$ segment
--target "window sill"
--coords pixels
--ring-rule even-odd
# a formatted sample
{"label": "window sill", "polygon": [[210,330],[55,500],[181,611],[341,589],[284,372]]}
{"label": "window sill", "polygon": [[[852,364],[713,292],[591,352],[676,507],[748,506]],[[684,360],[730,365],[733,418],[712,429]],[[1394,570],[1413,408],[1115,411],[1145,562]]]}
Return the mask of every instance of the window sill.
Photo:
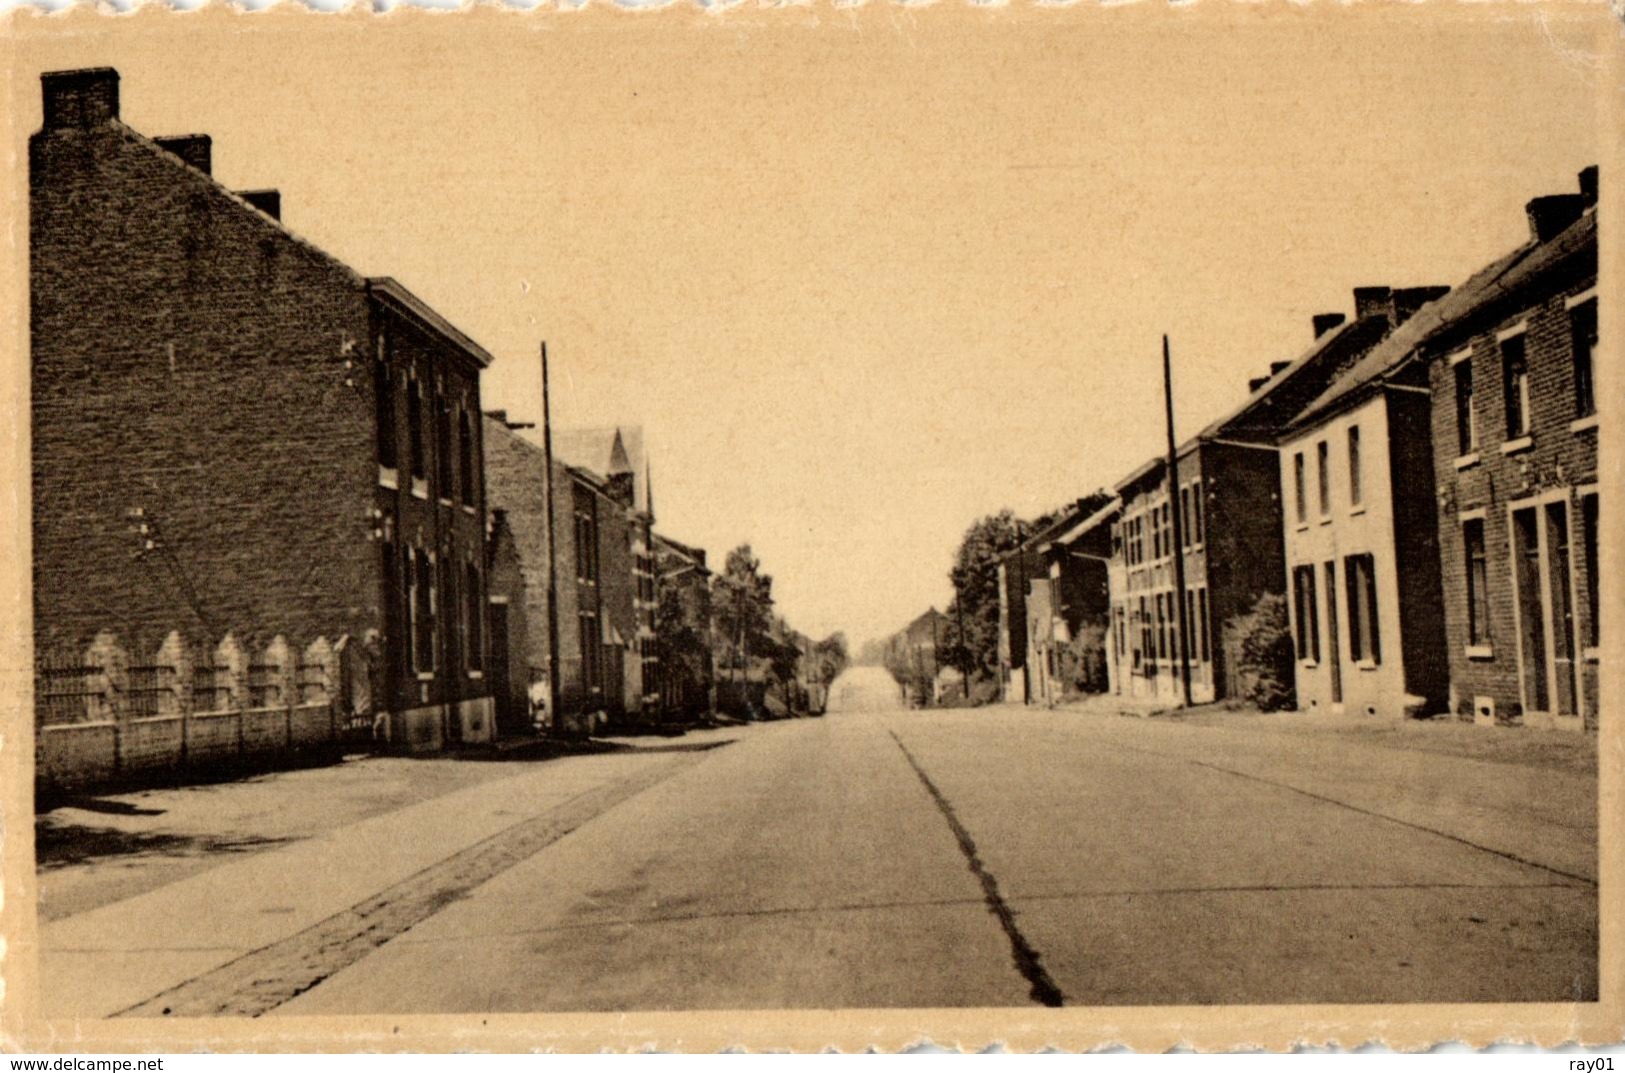
{"label": "window sill", "polygon": [[471,680],[479,681],[483,679],[483,672],[479,670],[471,669],[467,671],[467,677]]}
{"label": "window sill", "polygon": [[427,483],[425,479],[414,477],[411,482],[410,494],[414,497],[423,500],[428,500],[428,494]]}
{"label": "window sill", "polygon": [[1299,532],[1307,531],[1309,528],[1309,524],[1305,521],[1303,522],[1298,522],[1295,527],[1295,530]]}
{"label": "window sill", "polygon": [[1332,523],[1333,519],[1330,514],[1320,516],[1319,525],[1328,525]]}
{"label": "window sill", "polygon": [[1480,460],[1479,454],[1475,451],[1459,457],[1454,461],[1454,467],[1458,472],[1477,465]]}
{"label": "window sill", "polygon": [[1319,665],[1317,660],[1311,658],[1311,659],[1299,660],[1299,666],[1304,669],[1312,670],[1318,668]]}
{"label": "window sill", "polygon": [[474,505],[465,503],[461,508],[463,512],[473,517],[476,513]]}
{"label": "window sill", "polygon": [[1352,506],[1348,511],[1349,515],[1354,516],[1366,514],[1366,507],[1363,503]]}
{"label": "window sill", "polygon": [[1533,444],[1532,436],[1526,435],[1518,438],[1504,442],[1500,448],[1502,455],[1512,455],[1532,448]]}
{"label": "window sill", "polygon": [[418,682],[425,682],[434,681],[435,675],[433,671],[424,672],[421,671],[416,673],[415,677]]}
{"label": "window sill", "polygon": [[449,508],[453,507],[453,502],[451,499],[444,497],[439,497],[438,501],[440,505]]}
{"label": "window sill", "polygon": [[1586,662],[1595,663],[1600,662],[1600,649],[1596,647],[1586,647],[1583,651],[1583,657]]}
{"label": "window sill", "polygon": [[1380,665],[1377,661],[1370,659],[1355,660],[1355,667],[1362,672],[1370,672],[1378,670]]}
{"label": "window sill", "polygon": [[1594,413],[1587,416],[1577,419],[1569,424],[1570,432],[1579,433],[1597,429],[1599,421],[1599,415]]}
{"label": "window sill", "polygon": [[1487,645],[1467,645],[1464,649],[1464,656],[1470,660],[1489,660],[1494,658],[1493,646]]}
{"label": "window sill", "polygon": [[392,490],[398,490],[398,472],[393,468],[380,465],[378,469],[378,484],[382,487]]}

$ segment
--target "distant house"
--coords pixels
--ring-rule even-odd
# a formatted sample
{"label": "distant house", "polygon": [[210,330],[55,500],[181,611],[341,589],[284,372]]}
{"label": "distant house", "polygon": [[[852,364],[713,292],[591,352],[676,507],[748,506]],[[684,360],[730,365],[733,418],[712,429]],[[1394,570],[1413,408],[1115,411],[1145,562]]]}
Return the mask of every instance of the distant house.
{"label": "distant house", "polygon": [[[1179,622],[1181,597],[1176,590],[1175,554],[1183,557],[1185,572],[1184,610],[1189,630],[1190,702],[1205,703],[1231,694],[1234,667],[1222,644],[1226,624],[1251,611],[1261,596],[1285,592],[1283,510],[1276,441],[1283,429],[1334,380],[1386,336],[1393,326],[1444,289],[1370,287],[1355,290],[1356,319],[1348,324],[1340,313],[1315,317],[1315,343],[1296,360],[1273,363],[1269,374],[1251,381],[1248,398],[1177,448],[1177,477],[1170,483],[1166,458],[1153,458],[1116,485],[1122,508],[1114,538],[1111,601],[1116,654],[1112,691],[1128,695],[1179,698],[1181,691]],[[1174,512],[1179,511],[1181,546],[1175,547]]]}
{"label": "distant house", "polygon": [[614,526],[628,537],[625,546],[606,546],[604,566],[616,588],[623,574],[631,580],[631,602],[616,599],[605,603],[606,620],[625,649],[620,665],[622,699],[618,708],[626,720],[651,724],[659,721],[660,683],[655,627],[658,598],[653,532],[654,518],[649,464],[640,426],[616,426],[600,428],[554,430],[554,457],[602,476],[617,501],[623,502],[624,525]]}
{"label": "distant house", "polygon": [[[1080,576],[1087,570],[1074,556],[1057,557],[1048,543],[1092,513],[1108,497],[1099,494],[1072,502],[1029,528],[1018,546],[1002,555],[996,566],[999,601],[997,647],[1000,700],[1052,703],[1051,693],[1058,697],[1059,665],[1051,653],[1068,643],[1076,624],[1068,616],[1078,605],[1077,595]],[[1030,605],[1036,597],[1042,606]]]}
{"label": "distant house", "polygon": [[[629,633],[635,631],[635,580],[632,563],[631,492],[628,481],[608,479],[555,457],[553,464],[553,531],[557,542],[553,570],[557,595],[558,665],[558,711],[548,715],[549,725],[557,733],[580,733],[642,713],[641,692],[628,691],[626,670]],[[520,561],[523,583],[527,674],[546,696],[546,670],[549,664],[548,551],[545,454],[542,447],[524,434],[531,426],[510,424],[501,413],[485,416],[488,489],[492,508],[502,510]]]}
{"label": "distant house", "polygon": [[[365,277],[289,230],[277,191],[230,191],[212,176],[212,141],[205,135],[149,139],[120,120],[119,73],[98,68],[43,74],[44,124],[29,140],[34,626],[38,649],[75,651],[106,630],[154,676],[179,673],[181,654],[195,671],[184,697],[156,687],[144,696],[185,712],[197,703],[260,707],[286,703],[291,692],[339,693],[350,718],[399,746],[418,750],[491,737],[493,705],[486,680],[485,492],[479,378],[492,356],[402,284],[387,277]],[[329,682],[306,654],[323,645],[349,653],[342,682]]]}
{"label": "distant house", "polygon": [[922,706],[930,704],[934,697],[934,682],[944,666],[939,657],[939,650],[947,629],[947,619],[933,607],[886,640],[884,662],[899,683],[905,702]]}
{"label": "distant house", "polygon": [[1112,611],[1110,593],[1110,573],[1113,525],[1121,511],[1121,502],[1114,497],[1052,538],[1038,549],[1049,556],[1052,591],[1058,598],[1052,603],[1057,612],[1055,630],[1063,647],[1056,658],[1066,674],[1060,683],[1060,696],[1084,692],[1104,692],[1109,688],[1112,653]]}

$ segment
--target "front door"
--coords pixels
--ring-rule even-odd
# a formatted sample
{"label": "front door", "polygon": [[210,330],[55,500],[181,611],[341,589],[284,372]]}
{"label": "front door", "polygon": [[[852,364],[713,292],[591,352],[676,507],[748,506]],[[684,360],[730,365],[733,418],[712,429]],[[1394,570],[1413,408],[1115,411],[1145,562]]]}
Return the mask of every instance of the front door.
{"label": "front door", "polygon": [[1324,565],[1325,597],[1327,632],[1327,653],[1331,698],[1333,704],[1337,705],[1343,702],[1341,670],[1341,653],[1337,598],[1336,569],[1335,561],[1327,561]]}
{"label": "front door", "polygon": [[1539,517],[1536,508],[1530,507],[1513,511],[1513,564],[1516,584],[1522,687],[1522,703],[1525,713],[1546,713],[1549,707],[1549,682],[1551,669],[1547,642],[1547,594],[1544,590]]}
{"label": "front door", "polygon": [[1557,501],[1515,510],[1512,515],[1514,572],[1517,589],[1518,633],[1524,713],[1575,717],[1579,712],[1576,626],[1571,586],[1573,582],[1567,501]]}

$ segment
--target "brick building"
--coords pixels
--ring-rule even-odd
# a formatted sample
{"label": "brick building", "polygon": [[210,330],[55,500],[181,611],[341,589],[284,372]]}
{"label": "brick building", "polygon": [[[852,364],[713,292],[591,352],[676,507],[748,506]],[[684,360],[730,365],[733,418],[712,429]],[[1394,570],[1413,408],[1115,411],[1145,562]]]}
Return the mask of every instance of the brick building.
{"label": "brick building", "polygon": [[[1034,687],[1042,671],[1030,664],[1034,652],[1044,650],[1050,636],[1048,610],[1036,613],[1027,605],[1036,585],[1047,594],[1050,588],[1051,558],[1039,548],[1093,512],[1105,499],[1099,494],[1069,503],[1034,523],[1016,522],[1021,541],[996,561],[996,580],[999,602],[996,646],[1001,700],[1031,703],[1035,698]],[[1033,622],[1043,624],[1035,639]]]}
{"label": "brick building", "polygon": [[1461,302],[1419,347],[1431,390],[1437,518],[1453,710],[1478,721],[1596,727],[1601,640],[1598,442],[1598,371],[1596,168],[1581,172],[1579,193],[1534,198],[1528,205],[1530,240],[1461,288]]}
{"label": "brick building", "polygon": [[[1010,605],[1009,578],[1022,575],[1027,583],[1014,602],[1019,609],[1022,656],[1012,670],[1007,699],[1015,699],[1017,692],[1025,703],[1052,705],[1080,691],[1087,678],[1086,664],[1104,669],[1104,626],[1108,616],[1106,559],[1110,541],[1091,556],[1094,538],[1086,524],[1112,498],[1102,493],[1069,504],[1001,561],[1001,620],[1010,634],[999,646],[1014,653],[1018,635],[1011,628],[1017,617]],[[1092,658],[1078,647],[1086,627],[1098,627],[1103,644]],[[1013,680],[1018,672],[1022,676],[1019,685]]]}
{"label": "brick building", "polygon": [[606,547],[605,571],[612,572],[617,585],[623,575],[631,578],[632,594],[629,605],[618,601],[607,607],[608,619],[623,649],[619,662],[622,698],[617,717],[636,723],[653,724],[660,720],[660,680],[655,628],[658,600],[653,533],[654,520],[649,462],[643,447],[642,430],[638,425],[554,431],[554,456],[594,474],[602,474],[617,500],[622,501],[627,545]]}
{"label": "brick building", "polygon": [[[1122,508],[1114,536],[1110,573],[1114,646],[1113,693],[1180,699],[1179,596],[1176,592],[1175,553],[1184,557],[1192,704],[1209,702],[1232,694],[1234,665],[1222,644],[1227,624],[1251,611],[1261,596],[1285,592],[1285,568],[1277,439],[1282,429],[1338,375],[1371,349],[1390,329],[1389,313],[1397,301],[1415,309],[1438,290],[1421,288],[1398,292],[1381,287],[1356,290],[1356,321],[1347,325],[1338,313],[1316,318],[1316,342],[1296,360],[1272,363],[1270,374],[1251,380],[1248,398],[1178,447],[1171,495],[1166,457],[1153,458],[1116,485]],[[1172,511],[1180,511],[1182,546],[1175,549]]]}
{"label": "brick building", "polygon": [[255,661],[279,636],[289,645],[344,642],[357,661],[348,699],[393,742],[419,748],[490,736],[492,704],[485,684],[484,497],[478,378],[491,357],[398,282],[364,277],[287,229],[276,191],[232,192],[211,177],[212,143],[204,134],[152,140],[120,121],[118,72],[102,68],[44,74],[44,125],[29,141],[35,632],[39,649],[81,647],[97,632],[112,631],[129,651],[154,651],[171,632],[205,650],[230,635]]}
{"label": "brick building", "polygon": [[[546,720],[557,733],[580,733],[623,720],[642,710],[641,681],[629,688],[627,665],[637,627],[636,601],[630,481],[604,477],[555,457],[553,463],[553,524],[557,547],[554,569],[558,603],[559,707]],[[543,447],[520,432],[533,426],[508,422],[501,411],[484,417],[488,493],[493,510],[501,510],[512,535],[522,576],[526,675],[538,696],[545,696],[548,661],[548,556],[546,463]]]}

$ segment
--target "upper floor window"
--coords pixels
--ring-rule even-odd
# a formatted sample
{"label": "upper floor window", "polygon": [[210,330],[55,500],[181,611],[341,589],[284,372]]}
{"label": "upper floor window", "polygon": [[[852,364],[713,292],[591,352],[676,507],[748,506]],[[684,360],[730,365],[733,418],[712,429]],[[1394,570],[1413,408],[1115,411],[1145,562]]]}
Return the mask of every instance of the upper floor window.
{"label": "upper floor window", "polygon": [[1348,430],[1347,442],[1349,480],[1349,495],[1351,507],[1361,505],[1363,495],[1360,446],[1360,429],[1358,425],[1351,425]]}
{"label": "upper floor window", "polygon": [[1320,517],[1330,516],[1331,508],[1329,442],[1322,440],[1317,443],[1316,449],[1318,504]]}
{"label": "upper floor window", "polygon": [[388,469],[397,469],[398,459],[395,388],[394,378],[388,358],[386,338],[379,336],[377,357],[374,363],[374,379],[377,445],[379,465]]}
{"label": "upper floor window", "polygon": [[1501,341],[1501,350],[1505,407],[1505,432],[1508,439],[1521,438],[1529,433],[1529,383],[1527,361],[1526,340],[1524,334],[1519,333]]}
{"label": "upper floor window", "polygon": [[1598,494],[1594,492],[1582,496],[1583,551],[1588,606],[1584,629],[1584,645],[1588,648],[1599,648],[1601,639],[1600,622],[1602,612],[1600,600],[1599,555],[1599,535]]}
{"label": "upper floor window", "polygon": [[1478,449],[1478,434],[1474,401],[1474,383],[1472,363],[1470,356],[1458,361],[1453,368],[1455,395],[1456,424],[1458,435],[1458,454],[1465,457]]}
{"label": "upper floor window", "polygon": [[414,379],[408,388],[408,411],[407,415],[411,477],[415,480],[423,480],[426,476],[423,428],[424,412],[422,386],[421,382]]}
{"label": "upper floor window", "polygon": [[474,452],[472,424],[467,409],[459,409],[459,456],[460,462],[459,485],[463,502],[471,505],[475,503]]}
{"label": "upper floor window", "polygon": [[1181,526],[1182,524],[1181,539],[1182,547],[1190,547],[1193,541],[1191,502],[1192,497],[1191,488],[1187,486],[1180,491]]}
{"label": "upper floor window", "polygon": [[1597,303],[1594,297],[1570,309],[1576,412],[1576,418],[1590,417],[1596,413],[1593,355],[1598,341]]}
{"label": "upper floor window", "polygon": [[471,562],[465,564],[464,594],[467,670],[480,671],[483,665],[483,612],[484,608],[480,575],[476,565]]}
{"label": "upper floor window", "polygon": [[452,421],[450,400],[442,394],[438,401],[435,427],[436,473],[436,493],[440,498],[449,499],[453,497],[453,486]]}
{"label": "upper floor window", "polygon": [[1200,546],[1204,540],[1204,530],[1202,488],[1202,483],[1199,479],[1191,485],[1191,515],[1192,543]]}
{"label": "upper floor window", "polygon": [[1306,476],[1306,464],[1303,452],[1297,452],[1294,456],[1294,474],[1295,514],[1297,522],[1304,523],[1307,519]]}

